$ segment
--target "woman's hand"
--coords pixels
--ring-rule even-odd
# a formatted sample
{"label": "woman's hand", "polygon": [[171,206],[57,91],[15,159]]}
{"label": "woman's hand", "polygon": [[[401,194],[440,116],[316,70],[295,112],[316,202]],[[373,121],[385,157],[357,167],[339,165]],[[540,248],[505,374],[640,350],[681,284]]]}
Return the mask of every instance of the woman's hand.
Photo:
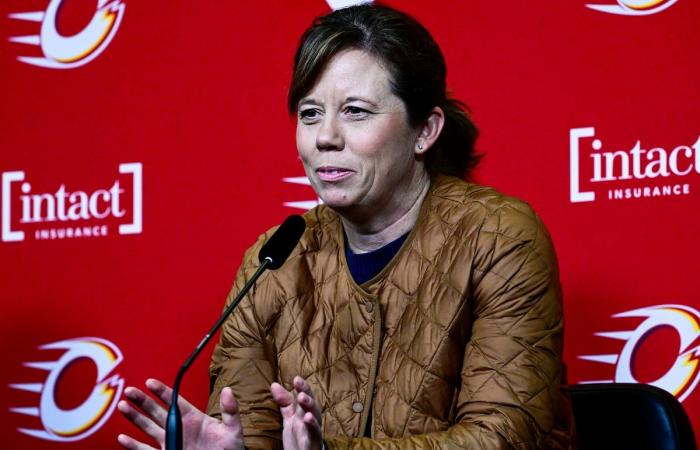
{"label": "woman's hand", "polygon": [[288,391],[278,383],[271,384],[271,392],[274,399],[278,404],[283,418],[283,445],[285,450],[320,450],[323,446],[323,440],[321,426],[321,415],[320,410],[313,396],[310,385],[298,375],[292,382],[297,394]]}
{"label": "woman's hand", "polygon": [[[221,420],[208,416],[181,397],[178,402],[182,417],[183,431],[183,448],[188,450],[229,449],[244,449],[243,440],[243,431],[239,415],[238,404],[230,388],[223,388],[220,399]],[[157,402],[137,388],[129,387],[125,389],[125,395],[137,408],[124,401],[119,401],[118,408],[125,417],[144,432],[158,442],[161,449],[165,449],[165,427],[167,411]],[[172,391],[170,387],[155,379],[150,379],[145,382],[148,390],[169,407]],[[124,434],[120,434],[117,441],[126,449],[139,450],[154,449],[152,447]]]}

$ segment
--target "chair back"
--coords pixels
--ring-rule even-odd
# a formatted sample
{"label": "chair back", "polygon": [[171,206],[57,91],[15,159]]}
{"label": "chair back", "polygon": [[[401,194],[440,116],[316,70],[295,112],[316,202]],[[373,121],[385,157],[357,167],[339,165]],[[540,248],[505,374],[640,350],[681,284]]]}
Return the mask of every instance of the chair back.
{"label": "chair back", "polygon": [[622,383],[595,383],[568,386],[568,390],[571,396],[578,444],[578,450],[603,450],[607,449],[624,450],[697,450],[693,430],[686,413],[674,396],[659,388],[644,384]]}

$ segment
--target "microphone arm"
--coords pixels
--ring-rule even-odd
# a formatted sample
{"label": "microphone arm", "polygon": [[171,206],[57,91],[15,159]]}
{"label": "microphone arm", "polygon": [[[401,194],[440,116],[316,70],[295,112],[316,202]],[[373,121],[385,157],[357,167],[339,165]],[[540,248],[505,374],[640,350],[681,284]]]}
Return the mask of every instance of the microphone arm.
{"label": "microphone arm", "polygon": [[260,266],[234,299],[211,329],[200,342],[196,348],[179,369],[173,386],[171,403],[168,412],[166,423],[166,450],[183,450],[183,431],[181,414],[177,403],[181,381],[185,373],[206,345],[266,269],[275,270],[282,266],[300,240],[306,227],[305,219],[298,215],[292,215],[285,220],[262,247],[258,255]]}
{"label": "microphone arm", "polygon": [[210,330],[204,337],[194,351],[181,366],[178,372],[173,386],[171,403],[168,412],[166,423],[166,450],[183,450],[183,434],[181,414],[177,402],[179,395],[179,390],[182,379],[185,373],[213,336],[251,288],[257,280],[273,261],[271,257],[267,256],[261,262],[260,266]]}

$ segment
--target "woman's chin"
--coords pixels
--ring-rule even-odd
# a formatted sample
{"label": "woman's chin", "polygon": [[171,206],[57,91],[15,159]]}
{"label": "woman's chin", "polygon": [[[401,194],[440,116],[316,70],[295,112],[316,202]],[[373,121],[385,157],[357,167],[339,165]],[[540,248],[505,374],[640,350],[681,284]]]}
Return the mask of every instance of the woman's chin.
{"label": "woman's chin", "polygon": [[344,193],[330,193],[321,196],[324,205],[328,206],[332,209],[340,211],[346,210],[354,205],[354,201],[351,197]]}

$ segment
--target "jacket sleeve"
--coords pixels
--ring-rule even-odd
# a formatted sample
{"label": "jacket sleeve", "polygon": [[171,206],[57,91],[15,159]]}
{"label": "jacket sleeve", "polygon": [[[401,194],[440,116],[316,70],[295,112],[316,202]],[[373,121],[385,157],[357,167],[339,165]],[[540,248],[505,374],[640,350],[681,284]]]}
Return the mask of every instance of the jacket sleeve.
{"label": "jacket sleeve", "polygon": [[[277,377],[276,350],[266,337],[266,328],[269,318],[274,316],[274,312],[277,305],[273,294],[275,279],[272,273],[268,272],[261,276],[256,285],[243,299],[236,309],[223,325],[219,341],[215,348],[209,368],[210,376],[210,394],[207,411],[210,416],[221,418],[219,402],[221,390],[227,386],[231,387],[240,405],[246,448],[255,449],[281,449],[281,420],[279,409],[270,394],[270,385]],[[227,298],[227,307],[258,267],[257,254],[268,233],[260,238],[256,244],[247,251],[232,288]]]}
{"label": "jacket sleeve", "polygon": [[460,385],[454,412],[455,421],[447,430],[395,439],[327,438],[329,449],[527,449],[568,448],[568,434],[557,431],[555,412],[561,408],[560,380],[562,371],[563,316],[556,258],[548,235],[540,221],[527,205],[520,203],[508,203],[487,215],[472,244],[474,257],[471,278],[471,310],[473,319],[471,337],[465,348]]}

